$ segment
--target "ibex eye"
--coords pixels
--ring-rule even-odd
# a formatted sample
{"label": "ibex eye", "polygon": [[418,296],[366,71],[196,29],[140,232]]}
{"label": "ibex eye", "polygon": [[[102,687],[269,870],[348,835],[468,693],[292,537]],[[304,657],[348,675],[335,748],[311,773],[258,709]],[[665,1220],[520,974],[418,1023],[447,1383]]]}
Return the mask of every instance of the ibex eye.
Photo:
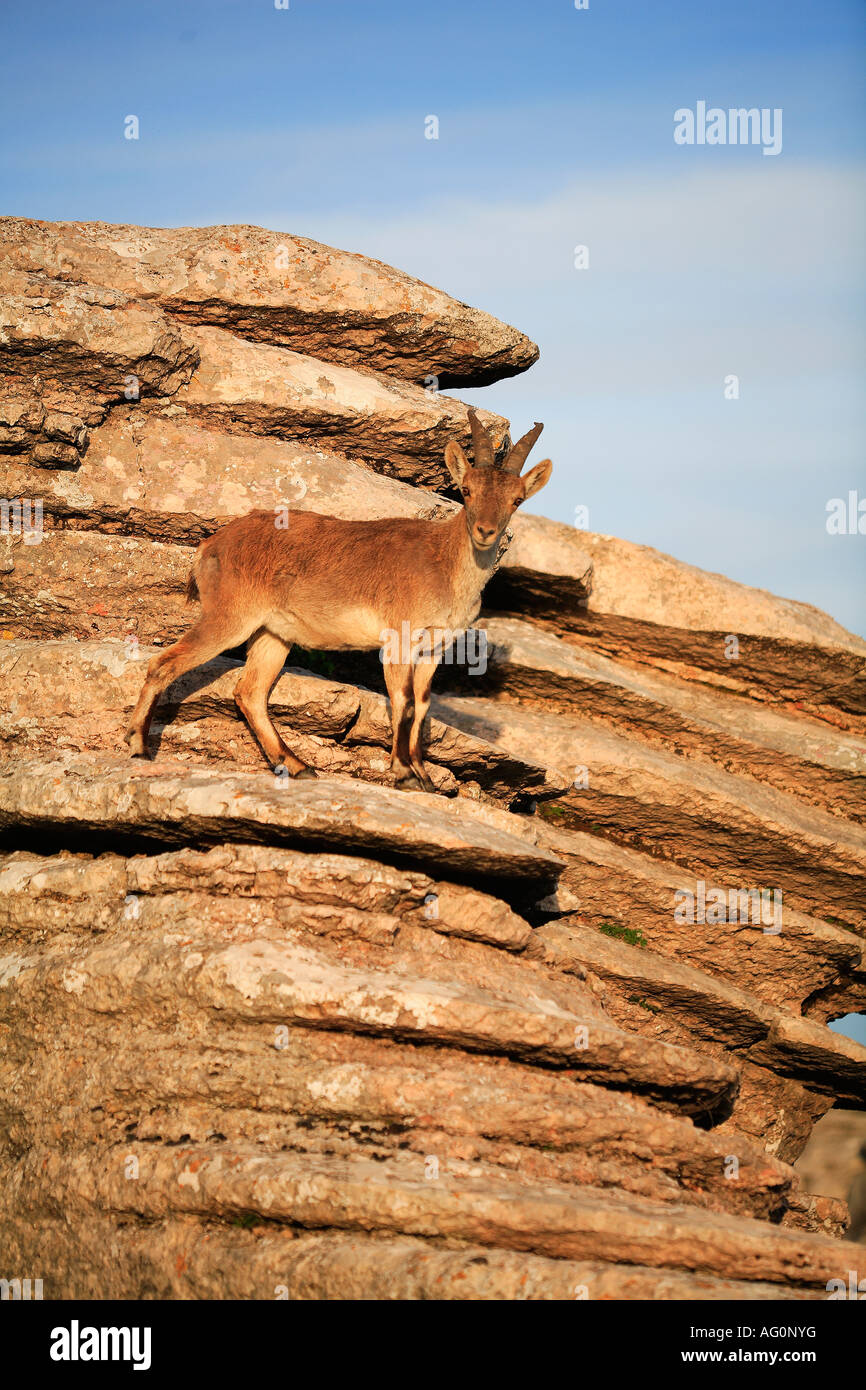
{"label": "ibex eye", "polygon": [[471,494],[469,488],[462,488],[461,490],[463,498],[469,498]]}

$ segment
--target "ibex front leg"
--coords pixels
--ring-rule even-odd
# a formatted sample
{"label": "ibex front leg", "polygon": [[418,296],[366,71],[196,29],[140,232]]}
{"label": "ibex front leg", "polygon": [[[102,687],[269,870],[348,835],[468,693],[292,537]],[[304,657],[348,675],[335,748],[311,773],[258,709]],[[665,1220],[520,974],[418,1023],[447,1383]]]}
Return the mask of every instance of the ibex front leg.
{"label": "ibex front leg", "polygon": [[412,668],[409,664],[383,663],[383,673],[390,700],[392,732],[391,769],[399,783],[409,779],[414,780],[412,769],[410,765],[409,740],[409,717],[412,701]]}

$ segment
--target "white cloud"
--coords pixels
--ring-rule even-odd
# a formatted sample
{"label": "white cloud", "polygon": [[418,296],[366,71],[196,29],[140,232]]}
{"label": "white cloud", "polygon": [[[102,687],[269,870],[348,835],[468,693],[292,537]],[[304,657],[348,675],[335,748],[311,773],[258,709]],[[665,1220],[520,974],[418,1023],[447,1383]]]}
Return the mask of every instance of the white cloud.
{"label": "white cloud", "polygon": [[[665,275],[710,271],[760,277],[788,285],[793,277],[838,284],[861,264],[866,214],[866,196],[859,169],[796,165],[710,167],[698,170],[686,165],[641,172],[594,173],[546,198],[530,203],[514,194],[496,202],[454,198],[403,215],[378,208],[374,215],[326,212],[316,217],[317,238],[351,246],[404,267],[421,278],[440,279],[455,295],[477,293],[477,288],[518,282],[522,292],[560,284],[574,276],[571,248],[578,242],[590,245],[592,273]],[[286,210],[264,210],[265,225],[289,226]]]}

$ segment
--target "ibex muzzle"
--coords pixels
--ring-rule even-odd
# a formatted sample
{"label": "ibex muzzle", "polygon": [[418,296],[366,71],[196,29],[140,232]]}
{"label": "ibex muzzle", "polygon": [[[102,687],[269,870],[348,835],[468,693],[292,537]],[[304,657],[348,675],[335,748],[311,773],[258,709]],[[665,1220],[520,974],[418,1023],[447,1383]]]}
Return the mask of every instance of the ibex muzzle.
{"label": "ibex muzzle", "polygon": [[470,408],[473,465],[457,441],[447,443],[444,460],[463,497],[463,508],[446,521],[391,518],[373,521],[349,521],[310,512],[293,512],[288,529],[277,528],[275,514],[258,511],[230,523],[199,545],[189,582],[188,597],[201,599],[201,616],[182,638],[152,660],[125,738],[134,756],[145,756],[149,728],[158,696],[183,673],[246,641],[248,657],[234,694],[239,709],[272,767],[284,767],[294,777],[313,777],[317,774],[291,753],[273,725],[267,707],[270,692],[293,644],[315,650],[381,650],[387,633],[424,633],[417,659],[382,662],[391,705],[392,739],[391,767],[399,784],[433,790],[422,759],[421,732],[429,708],[432,679],[442,653],[437,634],[458,632],[470,626],[479,613],[482,588],[492,573],[501,536],[516,507],[548,482],[553,465],[546,459],[521,477],[521,469],[543,426],[537,423],[496,465],[491,440]]}

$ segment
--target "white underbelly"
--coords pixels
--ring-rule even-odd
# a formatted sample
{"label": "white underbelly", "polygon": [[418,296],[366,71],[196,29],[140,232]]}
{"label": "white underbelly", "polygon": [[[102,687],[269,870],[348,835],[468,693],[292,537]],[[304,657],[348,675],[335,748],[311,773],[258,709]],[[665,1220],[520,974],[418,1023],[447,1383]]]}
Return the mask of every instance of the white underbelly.
{"label": "white underbelly", "polygon": [[371,609],[359,607],[332,609],[326,614],[318,615],[307,612],[303,614],[282,612],[270,614],[266,624],[267,628],[285,641],[311,649],[352,650],[371,650],[379,648],[383,641],[381,618]]}
{"label": "white underbelly", "polygon": [[472,625],[480,610],[480,600],[476,594],[466,599],[459,598],[433,605],[421,618],[407,615],[392,632],[376,609],[355,604],[340,608],[332,604],[317,611],[314,605],[306,604],[302,612],[287,609],[273,610],[264,625],[284,641],[311,649],[376,650],[391,647],[398,640],[402,648],[409,639],[408,634],[425,631],[431,634],[436,645],[441,643],[440,635],[464,630]]}

